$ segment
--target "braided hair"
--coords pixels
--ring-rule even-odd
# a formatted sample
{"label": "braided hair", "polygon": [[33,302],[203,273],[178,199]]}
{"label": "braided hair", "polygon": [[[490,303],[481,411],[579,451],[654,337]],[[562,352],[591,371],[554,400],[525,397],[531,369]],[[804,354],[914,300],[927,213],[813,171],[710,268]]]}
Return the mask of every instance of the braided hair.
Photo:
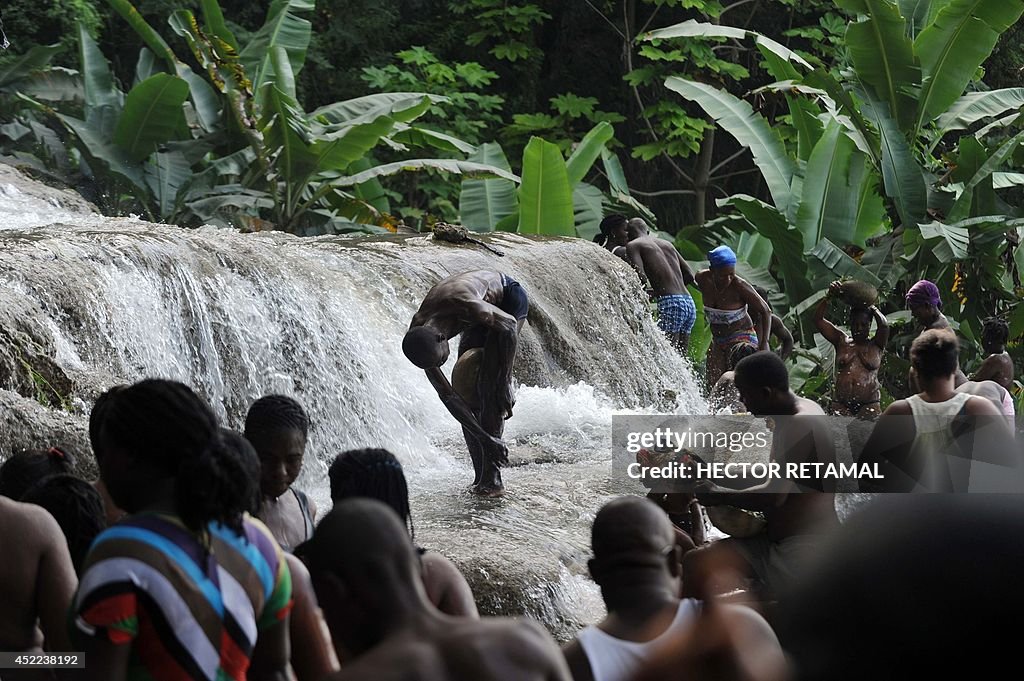
{"label": "braided hair", "polygon": [[108,407],[111,402],[112,397],[128,386],[122,385],[117,385],[112,387],[98,396],[90,413],[89,424],[89,438],[93,453],[95,459],[98,465],[102,457],[102,445],[100,439],[100,434],[104,418]]}
{"label": "braided hair", "polygon": [[23,450],[15,454],[0,465],[0,495],[19,501],[28,490],[40,482],[55,475],[70,474],[75,470],[76,458],[69,452],[57,447],[46,449]]}
{"label": "braided hair", "polygon": [[627,218],[621,214],[611,214],[602,219],[600,223],[600,232],[594,237],[593,241],[602,246],[606,245],[613,231],[621,224],[627,222]]}
{"label": "braided hair", "polygon": [[252,404],[246,416],[244,427],[244,435],[251,441],[256,436],[283,431],[294,430],[300,432],[305,438],[308,434],[309,419],[301,404],[291,397],[277,394],[272,394],[261,397]]}
{"label": "braided hair", "polygon": [[1009,339],[1010,328],[1008,323],[1005,319],[998,317],[988,317],[983,321],[982,332],[982,338],[989,340],[998,345],[1006,345]]}
{"label": "braided hair", "polygon": [[123,389],[113,395],[104,415],[101,431],[102,448],[118,447],[135,460],[142,461],[157,472],[174,479],[174,494],[177,513],[186,527],[195,532],[201,532],[209,522],[219,522],[242,535],[242,515],[250,505],[251,485],[243,465],[225,447],[215,415],[209,405],[184,384],[165,379],[146,379]]}
{"label": "braided hair", "polygon": [[106,521],[102,498],[91,484],[73,475],[61,474],[46,478],[27,491],[20,501],[40,506],[49,512],[57,522],[65,537],[76,573],[81,574],[85,559],[93,540],[105,529]]}
{"label": "braided hair", "polygon": [[366,497],[376,499],[388,505],[399,515],[415,543],[415,533],[411,515],[407,483],[401,463],[392,453],[385,449],[368,448],[347,451],[337,456],[329,468],[330,489],[332,501],[336,504],[345,499],[356,497]]}

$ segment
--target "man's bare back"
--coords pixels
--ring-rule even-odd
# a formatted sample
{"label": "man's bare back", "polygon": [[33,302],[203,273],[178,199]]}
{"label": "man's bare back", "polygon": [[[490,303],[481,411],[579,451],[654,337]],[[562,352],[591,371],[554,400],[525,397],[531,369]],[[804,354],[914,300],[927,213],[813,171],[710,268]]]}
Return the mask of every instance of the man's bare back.
{"label": "man's bare back", "polygon": [[37,506],[15,502],[0,496],[0,546],[18,548],[0,562],[0,651],[39,651],[66,652],[72,650],[67,635],[67,613],[77,585],[77,580],[63,533],[57,523],[48,512]]}
{"label": "man's bare back", "polygon": [[489,311],[481,303],[496,307],[502,303],[504,287],[501,274],[493,271],[477,270],[454,275],[444,279],[430,289],[412,319],[410,327],[429,325],[445,334],[447,339],[453,338],[472,326],[482,323],[481,316]]}
{"label": "man's bare back", "polygon": [[396,636],[361,656],[331,677],[331,681],[370,679],[377,681],[431,681],[438,679],[484,681],[569,681],[571,677],[562,654],[541,626],[528,620],[518,621],[494,618],[470,620],[444,616],[426,633],[418,628]]}
{"label": "man's bare back", "polygon": [[631,240],[627,247],[627,258],[632,263],[645,275],[655,296],[687,294],[686,283],[693,281],[693,274],[689,270],[683,271],[680,256],[673,245],[661,239],[648,235]]}

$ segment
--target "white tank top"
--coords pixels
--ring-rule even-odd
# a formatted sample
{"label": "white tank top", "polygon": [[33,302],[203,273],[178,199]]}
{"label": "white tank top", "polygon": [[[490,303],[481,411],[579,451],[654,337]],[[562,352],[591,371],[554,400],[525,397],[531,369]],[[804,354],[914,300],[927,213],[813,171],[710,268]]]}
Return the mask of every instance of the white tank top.
{"label": "white tank top", "polygon": [[947,401],[934,403],[926,402],[916,394],[906,399],[912,411],[916,433],[912,449],[912,456],[921,458],[924,467],[919,481],[924,489],[934,491],[946,491],[950,483],[949,463],[945,456],[953,449],[955,438],[952,431],[953,417],[957,415],[972,396],[965,393],[957,393]]}
{"label": "white tank top", "polygon": [[697,619],[701,604],[695,599],[685,599],[681,601],[675,617],[669,627],[661,634],[650,641],[642,643],[627,641],[613,637],[592,624],[577,634],[577,638],[589,662],[595,681],[627,681],[633,677],[644,663],[649,659],[656,648],[680,632]]}

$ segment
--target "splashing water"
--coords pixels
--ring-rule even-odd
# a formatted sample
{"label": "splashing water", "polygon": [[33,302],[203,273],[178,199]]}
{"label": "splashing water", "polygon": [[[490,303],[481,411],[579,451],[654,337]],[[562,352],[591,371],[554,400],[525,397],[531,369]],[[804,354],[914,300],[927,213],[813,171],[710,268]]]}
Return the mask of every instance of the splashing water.
{"label": "splashing water", "polygon": [[[75,411],[68,422],[81,429],[95,395],[109,386],[149,376],[173,377],[197,388],[229,426],[239,427],[250,402],[264,393],[280,392],[296,396],[310,412],[312,427],[300,486],[310,491],[321,510],[330,507],[325,471],[336,453],[354,447],[385,446],[402,460],[409,480],[418,543],[450,556],[467,574],[485,612],[534,615],[562,639],[602,614],[596,587],[585,577],[590,523],[601,503],[628,490],[610,480],[610,419],[615,412],[655,404],[664,388],[682,395],[681,411],[705,412],[688,364],[674,353],[653,324],[635,275],[623,262],[593,244],[573,239],[540,239],[508,234],[486,237],[508,255],[500,259],[482,249],[438,243],[421,236],[301,239],[278,233],[241,234],[210,228],[187,230],[69,210],[66,203],[23,180],[0,189],[0,329],[0,387],[34,398],[24,367],[29,364]],[[512,465],[502,473],[509,493],[502,499],[478,499],[466,493],[473,474],[458,425],[442,406],[422,373],[404,358],[399,345],[413,313],[429,287],[448,274],[480,268],[499,268],[521,282],[530,295],[531,313],[520,339],[515,375],[520,385],[514,417],[506,424]]]}

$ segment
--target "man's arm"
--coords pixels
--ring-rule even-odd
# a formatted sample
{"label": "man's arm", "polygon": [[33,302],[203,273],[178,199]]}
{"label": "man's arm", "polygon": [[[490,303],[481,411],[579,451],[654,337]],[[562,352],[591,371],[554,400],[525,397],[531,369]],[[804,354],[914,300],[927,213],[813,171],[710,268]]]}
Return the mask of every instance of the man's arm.
{"label": "man's arm", "polygon": [[873,314],[877,325],[877,329],[873,341],[880,349],[884,351],[888,342],[890,331],[886,317],[877,306],[871,306],[870,310]]}
{"label": "man's arm", "polygon": [[786,360],[792,353],[794,345],[794,338],[780,317],[772,313],[772,320],[771,333],[779,339],[781,345],[779,351],[779,355],[781,359]]}
{"label": "man's arm", "polygon": [[845,333],[843,332],[825,318],[825,313],[829,299],[826,297],[821,300],[816,308],[814,320],[815,325],[819,332],[834,346],[839,347],[845,342],[846,338]]}
{"label": "man's arm", "polygon": [[646,274],[642,257],[637,247],[631,245],[626,247],[627,260],[638,274],[645,289],[650,288],[649,281]]}
{"label": "man's arm", "polygon": [[679,252],[676,249],[676,253],[683,277],[684,283],[688,286],[696,286],[695,276],[689,265]]}
{"label": "man's arm", "polygon": [[428,379],[434,388],[443,404],[456,420],[472,434],[485,446],[489,443],[493,446],[499,446],[505,451],[505,443],[486,432],[480,425],[472,410],[454,390],[442,371],[438,367],[425,370]]}
{"label": "man's arm", "polygon": [[759,344],[759,350],[767,350],[771,326],[771,313],[767,304],[748,282],[737,277],[737,281],[741,295],[741,299],[748,305],[748,310],[752,309],[757,317],[757,329]]}
{"label": "man's arm", "polygon": [[859,488],[861,492],[907,491],[912,488],[912,482],[904,470],[911,446],[916,436],[912,410],[906,400],[899,400],[891,404],[879,418],[856,460],[859,465],[877,465],[883,479],[864,479],[860,481]]}
{"label": "man's arm", "polygon": [[39,564],[39,572],[35,583],[37,611],[44,636],[44,645],[47,652],[67,652],[73,649],[68,636],[67,617],[78,583],[65,538],[57,522],[45,510],[35,507],[29,507],[38,514],[34,527],[44,545]]}
{"label": "man's arm", "polygon": [[513,366],[518,343],[518,332],[519,326],[515,318],[495,306],[483,301],[473,301],[467,305],[469,320],[487,327],[489,331],[484,353],[485,361],[481,366],[478,380],[484,385],[493,388],[493,392],[484,391],[481,397],[483,411],[489,407],[488,401],[497,398],[497,408],[506,420],[511,417],[514,400],[511,383]]}

